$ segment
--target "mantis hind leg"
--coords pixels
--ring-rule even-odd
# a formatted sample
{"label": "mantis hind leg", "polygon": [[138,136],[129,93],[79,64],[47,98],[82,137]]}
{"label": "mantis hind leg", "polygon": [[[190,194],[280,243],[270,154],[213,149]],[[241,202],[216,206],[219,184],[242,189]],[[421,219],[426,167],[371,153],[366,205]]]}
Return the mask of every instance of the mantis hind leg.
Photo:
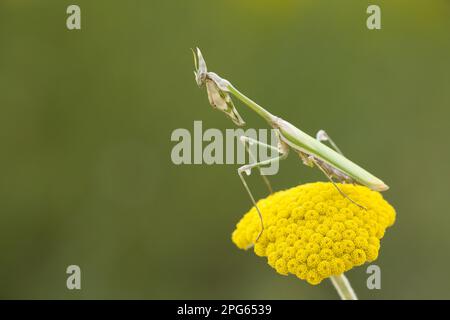
{"label": "mantis hind leg", "polygon": [[[340,148],[337,145],[331,138],[327,133],[325,130],[322,129],[317,132],[316,136],[316,140],[320,142],[329,142],[329,143],[335,151],[342,155],[344,155]],[[331,169],[339,179],[345,182],[356,184],[356,182],[351,178],[346,175],[335,169],[331,168]]]}
{"label": "mantis hind leg", "polygon": [[333,178],[321,164],[313,157],[312,156],[312,160],[317,167],[318,168],[321,170],[330,181],[336,189],[343,197],[347,199],[352,203],[356,205],[362,209],[367,210],[367,208],[357,202],[348,196],[345,192],[341,190],[333,179]]}
{"label": "mantis hind leg", "polygon": [[320,142],[329,142],[332,147],[339,153],[342,155],[343,155],[343,153],[340,149],[334,142],[330,137],[325,131],[326,130],[319,130],[316,135],[316,140],[318,140]]}
{"label": "mantis hind leg", "polygon": [[[309,158],[316,166],[316,167],[320,169],[330,181],[339,193],[345,198],[362,209],[367,210],[367,208],[361,205],[351,198],[343,191],[338,186],[333,179],[333,174],[330,172],[337,171],[333,168],[327,168],[328,165],[319,160],[313,156],[307,158]],[[324,130],[320,130],[317,132],[316,139],[321,142],[324,141],[328,141],[332,145],[335,150],[341,154],[343,154],[342,152]],[[343,175],[342,180],[347,182],[349,178]],[[335,176],[336,174],[338,172],[335,172]]]}
{"label": "mantis hind leg", "polygon": [[[253,168],[258,168],[265,182],[268,187],[270,192],[272,191],[269,180],[261,172],[261,166],[269,165],[284,159],[287,157],[287,152],[283,152],[280,148],[277,148],[246,136],[242,136],[241,140],[246,146],[247,151],[249,152],[250,156],[254,162],[250,164],[242,166],[238,169],[238,174],[244,187],[246,190],[257,212],[260,219],[261,227],[260,231],[255,239],[253,244],[248,247],[250,247],[259,240],[264,230],[263,216],[247,183],[244,177],[244,172],[246,175],[250,175]],[[247,146],[247,144],[254,144],[276,151],[280,155],[270,159],[258,162],[257,161],[255,156]]]}

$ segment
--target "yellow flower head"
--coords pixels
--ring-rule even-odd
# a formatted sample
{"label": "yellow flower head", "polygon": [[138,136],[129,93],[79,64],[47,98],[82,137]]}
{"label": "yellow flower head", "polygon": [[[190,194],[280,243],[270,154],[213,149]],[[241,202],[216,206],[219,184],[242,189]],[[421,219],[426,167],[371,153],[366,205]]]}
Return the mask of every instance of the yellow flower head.
{"label": "yellow flower head", "polygon": [[[259,256],[267,257],[268,264],[279,273],[283,275],[293,274],[313,285],[319,284],[323,279],[333,275],[338,275],[364,263],[373,261],[377,258],[381,240],[387,227],[393,225],[396,213],[392,206],[384,200],[380,193],[371,190],[366,187],[347,184],[338,184],[338,187],[354,201],[367,209],[361,208],[342,196],[331,183],[318,182],[298,186],[287,190],[277,192],[262,200],[257,203],[263,217],[265,229],[254,247],[254,252]],[[254,206],[239,222],[231,237],[233,241],[240,249],[245,249],[251,246],[259,233],[261,227],[259,217]]]}

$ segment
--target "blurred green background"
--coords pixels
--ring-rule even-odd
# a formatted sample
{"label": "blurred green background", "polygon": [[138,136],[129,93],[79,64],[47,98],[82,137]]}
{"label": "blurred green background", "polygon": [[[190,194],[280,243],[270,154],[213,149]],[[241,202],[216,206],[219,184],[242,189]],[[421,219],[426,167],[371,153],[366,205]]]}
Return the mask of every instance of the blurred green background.
{"label": "blurred green background", "polygon": [[[450,298],[450,216],[446,199],[449,195],[450,39],[450,0],[346,1],[308,0],[150,1],[61,1],[1,0],[0,5],[0,278],[0,298],[39,298],[238,299],[337,299],[337,294],[329,282],[313,287],[293,277],[282,277],[252,253],[238,250],[229,239],[235,224],[251,205],[236,173],[237,165],[174,165],[171,161],[171,132],[178,127],[193,130],[193,120],[203,120],[203,128],[234,128],[230,120],[209,106],[204,90],[199,90],[194,81],[191,47],[200,46],[211,69],[233,82],[238,88],[274,113],[290,121],[311,134],[325,128],[349,157],[374,173],[392,187],[383,195],[397,208],[397,222],[385,235],[377,264],[382,268],[382,290],[367,290],[365,266],[354,269],[347,274],[362,299]],[[300,183],[325,179],[320,172],[303,166],[293,154],[281,164],[280,173],[272,179],[276,189],[288,188]],[[75,2],[82,9],[82,31],[66,30],[66,7]],[[365,27],[368,4],[380,4],[382,11],[382,31],[370,31]],[[82,268],[82,291],[69,291],[66,287],[66,266],[75,264]],[[237,107],[250,128],[266,128],[264,123],[240,103]],[[256,177],[249,181],[259,198],[265,195],[265,187]]]}

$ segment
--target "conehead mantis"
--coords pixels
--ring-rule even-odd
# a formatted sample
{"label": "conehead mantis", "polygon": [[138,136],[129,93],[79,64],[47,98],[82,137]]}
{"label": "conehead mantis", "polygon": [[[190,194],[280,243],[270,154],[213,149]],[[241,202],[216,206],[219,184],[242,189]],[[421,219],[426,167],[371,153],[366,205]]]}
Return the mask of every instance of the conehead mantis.
{"label": "conehead mantis", "polygon": [[[231,99],[230,95],[234,96],[265,120],[275,131],[278,141],[278,146],[274,147],[245,136],[241,136],[241,141],[246,145],[256,144],[278,152],[278,156],[270,159],[245,165],[238,169],[238,174],[259,216],[261,223],[261,229],[254,242],[258,240],[264,230],[263,216],[257,205],[253,195],[244,178],[244,173],[249,175],[252,169],[261,167],[286,158],[290,149],[297,153],[304,164],[310,167],[316,167],[322,171],[342,196],[360,207],[364,208],[346,195],[335,182],[361,184],[375,191],[384,191],[389,188],[384,182],[350,160],[345,157],[337,146],[324,130],[319,130],[315,139],[285,120],[272,114],[236,89],[228,80],[222,78],[214,72],[209,72],[199,47],[194,52],[195,72],[195,79],[199,87],[206,85],[209,101],[212,107],[224,112],[237,126],[243,126],[245,123],[238,113]],[[331,148],[321,142],[329,142]],[[267,184],[268,179],[264,178]]]}

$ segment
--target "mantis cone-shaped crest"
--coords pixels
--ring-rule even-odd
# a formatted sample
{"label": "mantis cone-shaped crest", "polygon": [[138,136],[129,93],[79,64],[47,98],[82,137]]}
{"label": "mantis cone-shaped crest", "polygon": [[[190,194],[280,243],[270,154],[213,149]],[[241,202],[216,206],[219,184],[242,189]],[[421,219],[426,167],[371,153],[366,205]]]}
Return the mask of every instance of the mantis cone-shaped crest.
{"label": "mantis cone-shaped crest", "polygon": [[212,107],[225,113],[236,125],[241,126],[246,124],[237,111],[231,99],[229,92],[229,87],[231,84],[226,80],[217,75],[216,73],[207,71],[206,63],[199,48],[196,48],[196,52],[193,50],[195,69],[194,73],[196,82],[200,88],[205,83],[209,101]]}

